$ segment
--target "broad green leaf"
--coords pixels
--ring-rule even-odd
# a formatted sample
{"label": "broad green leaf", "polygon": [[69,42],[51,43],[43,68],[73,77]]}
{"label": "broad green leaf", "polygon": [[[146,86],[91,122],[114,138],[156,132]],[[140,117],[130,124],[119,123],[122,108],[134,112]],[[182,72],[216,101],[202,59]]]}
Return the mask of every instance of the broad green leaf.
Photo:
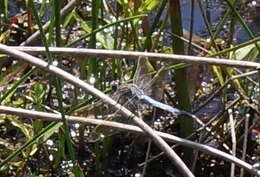
{"label": "broad green leaf", "polygon": [[60,122],[58,123],[50,129],[49,130],[45,132],[44,136],[40,139],[42,143],[43,142],[44,142],[50,138],[54,133],[58,132],[59,128],[62,126],[62,122]]}
{"label": "broad green leaf", "polygon": [[[114,45],[114,41],[113,37],[109,34],[103,31],[99,32],[98,32],[96,36],[96,39],[101,43],[104,48],[109,49],[113,49]],[[80,16],[75,13],[74,17],[75,17],[78,22],[80,22],[80,27],[87,33],[91,33],[91,28]]]}
{"label": "broad green leaf", "polygon": [[13,116],[7,116],[7,117],[13,126],[14,126],[20,129],[26,137],[27,139],[31,139],[33,135],[33,131],[32,133],[31,127],[27,126],[22,122]]}
{"label": "broad green leaf", "polygon": [[66,27],[71,23],[71,22],[75,20],[74,14],[75,16],[76,12],[74,11],[73,12],[68,14],[64,20],[63,24],[65,28]]}
{"label": "broad green leaf", "polygon": [[[240,90],[243,94],[246,94],[243,88],[240,83],[241,80],[236,79],[231,81],[233,82],[233,83],[236,88]],[[228,68],[227,66],[226,71],[230,77],[234,76],[236,74],[234,69],[232,68]]]}
{"label": "broad green leaf", "polygon": [[219,66],[212,66],[213,70],[213,71],[217,77],[220,84],[223,85],[224,84],[224,80],[221,69]]}
{"label": "broad green leaf", "polygon": [[252,45],[249,45],[245,47],[239,49],[235,51],[235,55],[234,53],[236,59],[242,60],[243,59],[248,56],[248,55],[253,48],[255,48],[255,44],[250,44]]}
{"label": "broad green leaf", "polygon": [[97,40],[107,49],[111,49],[111,51],[114,47],[114,38],[109,34],[104,32],[100,32],[95,36],[97,36]]}
{"label": "broad green leaf", "polygon": [[161,1],[157,0],[146,0],[144,4],[145,7],[148,12],[152,11],[153,10],[158,6]]}
{"label": "broad green leaf", "polygon": [[8,56],[7,55],[3,54],[0,54],[0,59],[4,59]]}
{"label": "broad green leaf", "polygon": [[7,42],[9,39],[11,34],[11,30],[8,30],[4,32],[0,35],[0,43],[7,43]]}

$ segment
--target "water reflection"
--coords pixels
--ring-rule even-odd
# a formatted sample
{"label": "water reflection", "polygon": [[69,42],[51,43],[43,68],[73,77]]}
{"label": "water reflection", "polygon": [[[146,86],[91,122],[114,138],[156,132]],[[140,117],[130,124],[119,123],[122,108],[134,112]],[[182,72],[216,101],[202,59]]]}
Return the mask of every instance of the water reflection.
{"label": "water reflection", "polygon": [[[251,2],[247,4],[247,6],[246,11],[244,15],[247,23],[250,29],[253,33],[255,37],[258,36],[260,36],[260,20],[259,22],[260,16],[260,1],[251,1]],[[242,27],[242,26],[238,24],[237,26],[238,26],[235,37],[237,42],[240,43],[244,42],[250,39],[246,32]]]}
{"label": "water reflection", "polygon": [[[182,13],[183,27],[187,30],[189,30],[191,20],[193,20],[194,20],[193,31],[196,34],[205,34],[206,30],[206,26],[200,9],[199,5],[195,0],[194,7],[194,15],[193,19],[191,19],[190,14],[191,8],[191,0],[183,0],[185,1],[181,1],[182,9]],[[210,1],[206,0],[205,3],[203,0],[202,5],[203,5],[206,12],[207,17],[209,22],[214,26],[219,19],[220,19],[222,14],[224,10],[224,5],[222,1]]]}

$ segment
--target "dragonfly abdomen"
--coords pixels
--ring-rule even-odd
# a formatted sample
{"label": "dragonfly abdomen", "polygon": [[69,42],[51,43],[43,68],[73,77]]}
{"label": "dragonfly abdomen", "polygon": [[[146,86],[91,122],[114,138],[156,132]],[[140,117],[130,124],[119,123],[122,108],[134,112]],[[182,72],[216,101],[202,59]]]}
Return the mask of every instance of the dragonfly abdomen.
{"label": "dragonfly abdomen", "polygon": [[152,98],[146,95],[137,95],[138,99],[143,102],[149,104],[151,104],[153,106],[161,109],[172,113],[176,115],[179,115],[183,113],[178,109],[166,104],[160,102],[155,100]]}

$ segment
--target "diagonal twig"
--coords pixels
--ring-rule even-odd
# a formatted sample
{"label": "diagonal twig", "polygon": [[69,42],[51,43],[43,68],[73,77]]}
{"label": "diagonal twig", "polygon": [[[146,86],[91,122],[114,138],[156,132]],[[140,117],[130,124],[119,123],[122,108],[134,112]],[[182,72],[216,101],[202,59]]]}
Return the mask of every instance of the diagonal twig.
{"label": "diagonal twig", "polygon": [[189,169],[181,159],[162,138],[157,135],[154,130],[150,127],[142,120],[136,116],[130,111],[109,97],[99,90],[69,73],[61,69],[38,58],[17,50],[11,48],[5,45],[0,44],[0,52],[11,56],[15,58],[26,62],[39,68],[72,84],[79,87],[88,92],[101,99],[106,103],[112,106],[116,109],[120,111],[124,116],[132,118],[135,123],[151,138],[154,142],[168,157],[171,161],[180,171],[184,176],[188,177],[192,177],[194,176]]}
{"label": "diagonal twig", "polygon": [[[199,150],[218,157],[230,162],[232,162],[241,167],[245,169],[252,174],[260,176],[260,172],[255,169],[249,164],[229,154],[219,150],[206,145],[201,144],[172,135],[165,133],[157,131],[155,131],[156,133],[168,142],[177,143],[181,145],[187,146],[191,148]],[[94,114],[93,116],[89,115],[88,117],[66,116],[66,118],[69,122],[76,123],[99,125],[105,126],[116,129],[121,131],[125,131],[133,133],[142,134],[146,133],[138,127],[136,126],[121,123],[110,121],[106,121],[98,119],[95,119],[95,118]],[[53,121],[61,121],[61,115],[56,113],[48,113],[39,111],[29,110],[4,106],[0,106],[0,114],[10,114],[18,116],[24,118],[29,118]]]}

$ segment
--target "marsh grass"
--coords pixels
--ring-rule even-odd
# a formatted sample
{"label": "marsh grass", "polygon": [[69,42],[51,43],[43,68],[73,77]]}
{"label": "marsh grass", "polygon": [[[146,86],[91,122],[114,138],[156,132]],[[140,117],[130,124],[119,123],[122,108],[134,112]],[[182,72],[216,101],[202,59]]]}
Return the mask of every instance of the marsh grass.
{"label": "marsh grass", "polygon": [[[9,153],[1,153],[0,173],[4,176],[45,175],[59,175],[72,173],[76,176],[92,175],[99,176],[106,176],[118,173],[122,176],[137,174],[143,169],[136,164],[145,160],[148,166],[142,173],[148,176],[154,172],[152,168],[155,164],[159,176],[166,173],[167,159],[163,159],[162,168],[153,161],[148,163],[150,157],[158,153],[157,149],[150,143],[149,153],[145,154],[146,146],[139,145],[133,137],[120,134],[111,138],[107,137],[93,144],[86,141],[89,132],[96,128],[83,126],[74,131],[73,124],[68,124],[64,115],[74,114],[85,116],[91,113],[83,110],[96,104],[97,100],[79,89],[75,91],[70,90],[66,94],[65,87],[69,86],[61,80],[50,76],[26,65],[20,78],[16,79],[17,73],[13,70],[15,65],[11,65],[5,60],[1,60],[1,79],[6,82],[0,82],[1,93],[0,104],[29,109],[44,110],[48,107],[62,115],[62,123],[33,121],[29,117],[24,122],[16,116],[1,115],[0,121],[5,130],[1,130],[3,136],[1,141],[4,145],[3,150]],[[48,47],[70,46],[135,51],[153,51],[164,53],[186,54],[184,41],[179,37],[183,37],[183,32],[180,0],[166,1],[148,0],[141,2],[131,0],[126,2],[119,0],[115,2],[98,0],[90,3],[83,1],[78,4],[65,18],[61,19],[60,12],[64,4],[57,0],[47,1],[37,4],[33,0],[23,1],[28,18],[23,23],[28,23],[28,28],[21,30],[28,36],[35,30],[34,25],[40,30],[41,40],[36,42],[46,47],[46,53],[42,56],[50,63],[58,61],[58,66],[89,82],[93,82],[93,86],[102,90],[112,92],[110,82],[118,80],[129,83],[136,71],[136,60],[114,58],[100,59],[99,56],[78,58],[70,56],[57,56],[50,54]],[[205,80],[203,87],[198,87],[194,92],[195,103],[202,103],[205,98],[222,97],[221,103],[224,109],[218,110],[216,121],[209,125],[215,132],[222,136],[222,142],[218,141],[216,147],[225,144],[231,144],[230,122],[228,121],[225,108],[239,95],[239,101],[232,107],[236,120],[235,125],[237,132],[237,151],[246,151],[247,145],[242,145],[242,138],[247,136],[250,143],[257,144],[250,139],[250,131],[257,130],[258,124],[254,122],[255,116],[260,111],[255,108],[258,106],[259,84],[257,85],[256,77],[240,77],[236,79],[230,79],[239,74],[249,72],[248,69],[239,70],[235,68],[216,66],[206,66],[201,64],[202,69],[197,74],[194,69],[190,71],[195,75],[202,74]],[[205,55],[234,59],[255,61],[259,54],[259,37],[255,37],[243,18],[242,9],[237,10],[231,0],[226,0],[227,6],[222,18],[214,28],[205,14],[205,6],[198,1],[205,22],[207,34],[212,40],[208,43],[197,41],[193,41],[205,48],[210,53]],[[167,85],[163,100],[189,112],[194,109],[190,95],[190,85],[194,85],[194,81],[190,81],[187,72],[187,64],[176,70],[177,63],[166,63],[168,69],[172,71],[174,85]],[[230,40],[227,45],[219,46],[216,39],[221,38],[222,27],[232,18],[234,27],[239,22],[251,39],[241,44],[232,43],[232,37],[224,36]],[[7,0],[0,1],[1,13],[0,41],[8,44],[15,40],[12,33],[21,29],[13,29],[9,21],[11,12]],[[189,119],[181,118],[179,127],[164,120],[164,131],[179,132],[179,135],[186,137],[195,131],[193,122]],[[173,34],[169,43],[165,42],[164,38],[169,30],[169,25],[164,13],[168,13],[171,19],[171,25],[170,29]],[[110,111],[109,107],[98,105],[92,113],[98,116]],[[244,118],[249,112],[251,121],[250,130],[246,135],[244,131]],[[43,28],[44,14],[50,12],[50,26],[46,32]],[[31,165],[40,155],[44,159],[42,172],[37,165]],[[199,156],[198,160],[200,169],[207,167],[211,169],[205,175],[214,170],[204,163],[205,158]],[[256,157],[255,149],[248,147],[251,151],[247,156]],[[194,50],[191,45],[192,37],[192,32],[189,37],[189,51]],[[57,144],[50,146],[45,143],[49,138]],[[159,68],[156,62],[150,61],[156,72]],[[30,102],[24,98],[30,94],[33,98]],[[193,172],[203,177],[201,169]],[[119,152],[125,152],[120,155],[120,159],[115,159]],[[66,167],[61,168],[61,164],[68,162]],[[206,123],[212,115],[202,120]],[[210,140],[206,139],[203,143],[210,144]],[[223,87],[217,94],[213,91]],[[10,140],[10,137],[19,138],[14,141]],[[181,150],[187,156],[190,152]],[[214,171],[215,176],[222,172]],[[216,161],[215,165],[220,165],[220,161]],[[190,24],[196,23],[195,18]],[[174,91],[177,96],[172,97]],[[17,132],[12,135],[11,130]],[[69,104],[64,103],[69,99]],[[14,148],[9,148],[12,143]],[[55,156],[50,160],[50,155]],[[204,110],[205,114],[211,114]],[[229,169],[228,164],[224,168]],[[207,90],[207,86],[212,88]],[[203,135],[203,131],[198,132]],[[72,132],[76,132],[74,137]],[[208,77],[204,76],[209,73]],[[210,77],[212,81],[208,81]]]}

